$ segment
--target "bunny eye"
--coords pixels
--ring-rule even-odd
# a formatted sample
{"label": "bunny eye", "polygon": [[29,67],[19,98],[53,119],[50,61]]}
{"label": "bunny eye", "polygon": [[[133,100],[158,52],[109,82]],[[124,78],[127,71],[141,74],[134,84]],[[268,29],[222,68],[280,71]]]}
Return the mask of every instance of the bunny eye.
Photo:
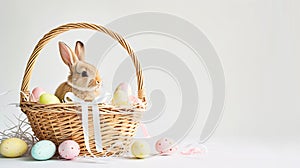
{"label": "bunny eye", "polygon": [[82,77],[88,77],[87,71],[83,71],[81,74]]}

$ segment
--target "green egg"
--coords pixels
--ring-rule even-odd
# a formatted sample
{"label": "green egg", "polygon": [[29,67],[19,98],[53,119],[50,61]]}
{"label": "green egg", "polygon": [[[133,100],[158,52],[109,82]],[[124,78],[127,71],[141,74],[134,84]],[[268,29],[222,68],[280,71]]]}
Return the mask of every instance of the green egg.
{"label": "green egg", "polygon": [[56,96],[52,94],[45,93],[43,94],[39,97],[39,102],[42,104],[55,104],[60,103],[60,101]]}
{"label": "green egg", "polygon": [[53,157],[56,151],[56,147],[54,143],[48,140],[43,140],[38,142],[32,147],[31,152],[31,156],[36,160],[42,161],[47,160]]}

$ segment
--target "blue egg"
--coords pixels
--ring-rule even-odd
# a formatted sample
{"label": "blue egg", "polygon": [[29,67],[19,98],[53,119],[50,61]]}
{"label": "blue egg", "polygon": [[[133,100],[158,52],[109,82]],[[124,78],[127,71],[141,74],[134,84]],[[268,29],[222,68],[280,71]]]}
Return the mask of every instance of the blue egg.
{"label": "blue egg", "polygon": [[38,142],[32,147],[31,151],[31,155],[35,160],[39,160],[42,161],[47,160],[53,157],[56,151],[56,145],[52,142],[48,140],[43,140]]}

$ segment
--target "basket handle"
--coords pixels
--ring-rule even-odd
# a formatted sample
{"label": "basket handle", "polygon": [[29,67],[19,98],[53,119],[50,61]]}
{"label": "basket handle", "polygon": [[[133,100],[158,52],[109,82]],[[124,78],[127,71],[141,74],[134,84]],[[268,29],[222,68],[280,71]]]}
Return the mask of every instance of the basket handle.
{"label": "basket handle", "polygon": [[138,98],[145,102],[144,84],[143,79],[143,75],[141,67],[139,62],[136,56],[133,51],[129,45],[125,40],[125,39],[118,34],[100,25],[93,24],[87,23],[70,23],[58,27],[52,30],[46,34],[44,36],[38,43],[35,47],[27,63],[25,71],[23,78],[21,89],[22,93],[21,94],[21,102],[25,100],[25,96],[30,94],[29,88],[29,84],[31,77],[33,68],[40,53],[40,52],[43,48],[50,40],[63,33],[70,30],[75,29],[88,29],[95,30],[101,32],[102,32],[108,35],[119,42],[128,53],[132,60],[135,67],[137,79],[138,93]]}

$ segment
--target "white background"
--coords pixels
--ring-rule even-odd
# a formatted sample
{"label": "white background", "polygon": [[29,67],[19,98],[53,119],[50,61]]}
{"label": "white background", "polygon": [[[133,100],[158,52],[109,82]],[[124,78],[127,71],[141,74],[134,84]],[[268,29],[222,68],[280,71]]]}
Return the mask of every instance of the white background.
{"label": "white background", "polygon": [[[0,4],[1,42],[0,48],[1,53],[0,70],[1,77],[0,92],[11,89],[19,90],[25,65],[34,46],[45,33],[56,26],[70,22],[88,22],[99,23],[104,25],[120,17],[135,13],[149,11],[164,12],[178,16],[190,22],[200,28],[207,36],[214,46],[222,62],[226,80],[226,105],[222,121],[214,135],[207,143],[209,153],[201,159],[192,161],[181,159],[165,158],[174,168],[179,161],[182,165],[195,164],[219,167],[218,163],[222,166],[282,166],[289,164],[296,168],[296,158],[300,156],[299,152],[300,148],[300,121],[299,105],[300,95],[300,79],[298,73],[300,69],[299,44],[300,15],[299,11],[300,3],[295,0],[216,0],[206,1],[202,0],[192,1],[167,0],[135,1],[131,0],[123,1],[119,0],[105,1],[61,1],[57,0],[49,1],[24,1],[4,0]],[[152,158],[144,161],[120,161],[125,167],[128,162],[128,167],[139,166],[157,166],[165,160],[161,158]],[[15,160],[0,159],[8,166],[13,164],[21,165],[23,162],[13,163]],[[49,50],[57,54],[57,45],[49,43]],[[79,33],[77,38],[83,34],[88,40],[88,33]],[[44,165],[56,165],[44,161]],[[59,59],[50,59],[61,64]],[[43,73],[36,72],[38,76],[43,76]],[[1,111],[1,116],[5,116],[5,111]],[[47,64],[41,61],[43,68]],[[71,164],[60,162],[56,164]],[[1,118],[2,123],[6,119]]]}

